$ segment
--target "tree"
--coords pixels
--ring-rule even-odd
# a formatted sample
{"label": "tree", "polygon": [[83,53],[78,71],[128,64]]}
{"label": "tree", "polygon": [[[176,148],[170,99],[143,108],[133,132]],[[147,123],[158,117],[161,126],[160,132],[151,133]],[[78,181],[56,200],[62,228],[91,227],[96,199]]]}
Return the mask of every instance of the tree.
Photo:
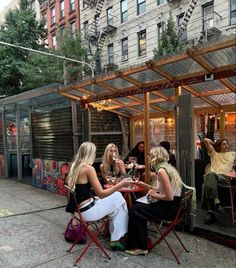
{"label": "tree", "polygon": [[182,44],[179,38],[178,32],[175,26],[175,24],[171,13],[170,12],[166,25],[164,22],[163,28],[158,44],[158,48],[155,48],[153,52],[154,54],[154,59],[156,59],[160,57],[160,56],[164,56],[170,54],[174,52],[181,51],[183,48]]}
{"label": "tree", "polygon": [[[20,49],[0,45],[0,95],[8,96],[16,94],[51,83],[63,83],[63,60],[56,58]],[[30,0],[21,0],[19,8],[11,11],[5,16],[5,21],[0,30],[0,41],[38,50],[49,52],[84,61],[85,49],[79,35],[74,37],[69,33],[58,39],[58,50],[48,50],[38,41],[45,37],[44,22],[37,22],[35,13],[30,9]],[[81,65],[67,62],[68,80],[71,81],[75,80],[81,72]]]}

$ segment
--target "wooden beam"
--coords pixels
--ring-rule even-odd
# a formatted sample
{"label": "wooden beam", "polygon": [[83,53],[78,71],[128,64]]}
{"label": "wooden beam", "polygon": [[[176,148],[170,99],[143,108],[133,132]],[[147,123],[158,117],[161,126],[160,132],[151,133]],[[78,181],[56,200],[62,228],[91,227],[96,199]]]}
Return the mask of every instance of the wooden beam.
{"label": "wooden beam", "polygon": [[226,49],[224,48],[232,47],[236,45],[236,37],[232,38],[232,39],[217,43],[217,42],[212,43],[212,44],[202,48],[198,48],[194,49],[194,52],[193,52],[195,56],[200,55],[207,53],[212,52],[219,50]]}
{"label": "wooden beam", "polygon": [[156,95],[164,99],[169,102],[175,103],[175,101],[170,98],[171,97],[166,96],[163,94],[157,91],[153,91],[152,94]]}
{"label": "wooden beam", "polygon": [[117,91],[117,89],[108,84],[104,82],[96,82],[97,85],[101,86],[110,91],[115,92]]}
{"label": "wooden beam", "polygon": [[206,70],[209,72],[213,71],[212,70],[212,68],[204,58],[200,55],[196,56],[194,53],[194,49],[191,48],[187,50],[187,52],[190,58],[191,58],[195,61]]}
{"label": "wooden beam", "polygon": [[69,98],[74,100],[79,101],[81,100],[81,98],[77,96],[64,92],[61,92],[63,93],[59,93],[62,95]]}
{"label": "wooden beam", "polygon": [[200,94],[194,91],[192,87],[188,86],[183,86],[183,88],[184,88],[189,92],[195,96],[198,97],[209,104],[216,108],[218,108],[221,106],[218,103],[213,100],[209,99],[211,98],[205,97],[200,96]]}
{"label": "wooden beam", "polygon": [[[197,76],[194,75],[196,74],[192,74],[192,77],[189,77],[186,79],[179,78],[173,81],[165,83],[161,82],[157,82],[155,85],[151,86],[145,86],[138,88],[130,87],[132,88],[128,88],[121,90],[116,91],[118,92],[99,94],[93,97],[91,97],[85,100],[82,100],[81,103],[83,105],[87,103],[106,99],[110,99],[124,97],[128,97],[126,96],[141,94],[145,92],[149,92],[168,88],[175,88],[179,86],[188,85],[205,82],[205,74],[200,74]],[[235,74],[234,70],[224,70],[223,71],[221,67],[214,70],[216,70],[214,76],[216,80],[229,77],[236,75]],[[234,68],[231,64],[229,68]],[[236,68],[236,64],[234,64],[235,66]]]}
{"label": "wooden beam", "polygon": [[236,85],[233,84],[229,81],[225,79],[219,79],[219,81],[232,91],[234,93],[236,93]]}
{"label": "wooden beam", "polygon": [[144,108],[145,106],[144,113],[144,135],[145,153],[145,177],[144,182],[148,184],[150,184],[150,169],[149,165],[150,165],[148,160],[148,156],[150,149],[149,139],[150,133],[150,128],[149,123],[150,125],[149,114],[149,107],[150,109],[149,102],[149,92],[146,92],[144,95],[145,103]]}

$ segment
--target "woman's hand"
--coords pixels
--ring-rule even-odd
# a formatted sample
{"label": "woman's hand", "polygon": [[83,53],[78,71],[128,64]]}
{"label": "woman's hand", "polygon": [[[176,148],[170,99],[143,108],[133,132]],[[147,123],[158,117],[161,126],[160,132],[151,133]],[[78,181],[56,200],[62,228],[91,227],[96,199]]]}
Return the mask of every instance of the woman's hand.
{"label": "woman's hand", "polygon": [[118,186],[120,187],[118,188],[126,187],[130,186],[132,182],[131,182],[130,178],[124,178],[124,179],[120,181],[117,185]]}

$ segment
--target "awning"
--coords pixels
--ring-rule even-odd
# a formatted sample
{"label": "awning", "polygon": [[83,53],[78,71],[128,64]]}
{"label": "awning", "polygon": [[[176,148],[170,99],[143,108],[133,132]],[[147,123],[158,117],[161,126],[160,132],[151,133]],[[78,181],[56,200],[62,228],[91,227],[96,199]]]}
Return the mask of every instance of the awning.
{"label": "awning", "polygon": [[182,86],[182,94],[192,94],[193,98],[194,108],[200,108],[209,107],[219,109],[223,107],[228,107],[232,108],[236,101],[236,40],[235,36],[219,37],[217,41],[205,43],[197,47],[189,48],[183,53],[174,55],[156,60],[149,61],[139,66],[135,66],[95,77],[91,79],[81,81],[65,86],[60,87],[57,92],[64,96],[74,100],[79,100],[83,106],[89,105],[98,109],[111,111],[127,117],[143,114],[144,108],[144,97],[143,93],[150,92],[150,113],[160,112],[165,114],[174,111],[175,103],[175,91],[177,87]]}

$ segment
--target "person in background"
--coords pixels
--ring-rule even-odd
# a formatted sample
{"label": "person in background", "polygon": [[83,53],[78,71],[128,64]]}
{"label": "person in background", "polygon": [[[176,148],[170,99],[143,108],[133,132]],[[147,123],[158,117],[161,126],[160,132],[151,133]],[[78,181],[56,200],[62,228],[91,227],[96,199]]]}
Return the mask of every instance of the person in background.
{"label": "person in background", "polygon": [[141,141],[137,143],[133,149],[131,149],[131,151],[126,155],[128,156],[126,156],[124,161],[127,162],[129,161],[129,157],[136,157],[137,161],[137,164],[142,165],[146,164],[145,163],[144,148],[144,141]]}
{"label": "person in background", "polygon": [[[75,192],[77,201],[79,205],[81,214],[85,221],[93,221],[98,220],[108,215],[110,217],[109,226],[111,237],[110,245],[112,250],[125,250],[124,245],[119,240],[127,233],[128,217],[128,212],[126,202],[121,193],[117,192],[120,188],[129,186],[128,179],[124,179],[108,189],[103,189],[97,177],[95,169],[92,165],[96,157],[96,145],[90,142],[83,142],[80,146],[78,151],[73,161],[66,181],[69,187]],[[74,214],[76,210],[76,205],[73,197],[70,196],[66,209],[67,212]],[[96,194],[98,198],[94,199],[91,194],[91,187]]]}
{"label": "person in background", "polygon": [[172,166],[176,167],[176,160],[175,155],[170,152],[170,143],[167,141],[161,141],[159,145],[165,148],[167,151],[169,155],[169,159],[168,164],[169,162]]}
{"label": "person in background", "polygon": [[205,219],[205,224],[212,224],[216,221],[216,217],[214,211],[221,211],[222,207],[220,201],[218,197],[218,183],[225,184],[227,185],[227,178],[223,174],[231,171],[236,157],[236,153],[232,151],[229,151],[229,147],[228,140],[224,138],[217,140],[214,144],[209,138],[204,138],[203,142],[206,147],[207,152],[210,157],[211,162],[210,167],[204,177],[204,181],[202,189],[203,189],[202,196],[202,207],[208,209],[208,213]]}
{"label": "person in background", "polygon": [[148,252],[147,239],[148,237],[147,220],[172,220],[176,214],[181,202],[182,180],[176,169],[168,163],[169,159],[169,155],[165,148],[161,146],[151,148],[149,160],[152,167],[157,174],[159,185],[156,187],[148,185],[143,182],[137,182],[137,184],[145,187],[149,190],[148,194],[154,202],[148,204],[136,202],[131,208],[129,213],[128,236],[128,243],[126,253],[137,256],[138,255],[146,255]]}
{"label": "person in background", "polygon": [[111,143],[106,146],[102,159],[102,162],[100,166],[101,174],[106,183],[108,182],[108,177],[115,176],[121,176],[126,174],[125,167],[123,160],[120,159],[118,148],[115,144]]}

